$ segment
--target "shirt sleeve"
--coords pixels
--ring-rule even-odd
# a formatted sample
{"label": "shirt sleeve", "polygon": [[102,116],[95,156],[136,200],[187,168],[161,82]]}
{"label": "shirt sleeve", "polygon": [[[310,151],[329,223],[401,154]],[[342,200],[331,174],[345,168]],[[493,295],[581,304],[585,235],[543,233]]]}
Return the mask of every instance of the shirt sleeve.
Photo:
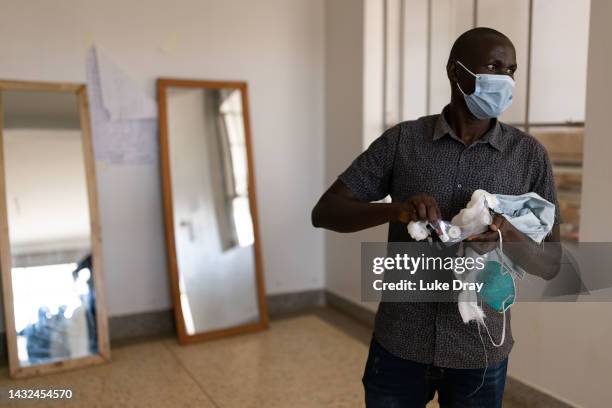
{"label": "shirt sleeve", "polygon": [[537,148],[536,160],[534,163],[537,167],[531,190],[555,205],[555,224],[561,224],[563,221],[560,215],[560,210],[552,165],[546,149],[538,143]]}
{"label": "shirt sleeve", "polygon": [[395,154],[400,134],[400,125],[396,125],[386,131],[369,146],[367,150],[360,154],[342,174],[338,177],[351,191],[359,200],[368,202],[380,200],[390,194],[390,185],[394,164]]}

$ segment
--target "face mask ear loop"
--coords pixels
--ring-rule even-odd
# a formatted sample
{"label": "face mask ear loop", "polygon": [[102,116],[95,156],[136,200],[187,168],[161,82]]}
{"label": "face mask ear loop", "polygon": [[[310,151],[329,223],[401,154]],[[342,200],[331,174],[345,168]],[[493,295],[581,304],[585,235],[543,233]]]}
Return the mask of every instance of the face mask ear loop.
{"label": "face mask ear loop", "polygon": [[465,96],[467,96],[467,94],[463,91],[458,82],[456,82],[456,84],[461,93]]}
{"label": "face mask ear loop", "polygon": [[498,227],[497,231],[499,236],[499,244],[500,256],[501,270],[502,275],[504,270],[503,250],[503,240],[501,231]]}
{"label": "face mask ear loop", "polygon": [[[500,347],[504,344],[506,331],[506,310],[509,309],[505,305],[506,301],[504,301],[503,308],[503,321],[501,338],[498,344],[493,339],[488,328],[484,322],[482,323],[491,342],[494,347]],[[503,259],[503,243],[501,231],[498,229],[500,249],[502,256],[500,256],[501,269],[502,271],[504,266]],[[482,307],[482,299],[481,301],[481,309]],[[513,284],[514,286],[514,279]]]}
{"label": "face mask ear loop", "polygon": [[457,63],[469,73],[476,78],[479,78],[480,76],[474,73],[470,70],[463,64],[458,60],[456,60]]}
{"label": "face mask ear loop", "polygon": [[[475,78],[479,78],[479,76],[475,74],[462,64],[459,60],[455,60],[456,63],[458,64],[463,68],[469,73],[475,77]],[[462,89],[457,80],[456,83],[456,84],[461,93],[465,96],[467,96],[467,95]]]}
{"label": "face mask ear loop", "polygon": [[[495,343],[486,324],[482,323],[491,342],[494,347],[501,347],[504,343],[505,339],[506,327],[506,310],[504,307],[503,313],[502,311],[503,316],[502,335],[499,343]],[[483,305],[481,302],[481,309]]]}

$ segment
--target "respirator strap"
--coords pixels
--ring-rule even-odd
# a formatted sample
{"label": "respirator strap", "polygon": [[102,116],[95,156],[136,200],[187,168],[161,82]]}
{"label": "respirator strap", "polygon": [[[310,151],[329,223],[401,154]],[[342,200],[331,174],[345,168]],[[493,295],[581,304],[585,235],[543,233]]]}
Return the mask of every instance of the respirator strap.
{"label": "respirator strap", "polygon": [[[485,329],[490,340],[494,347],[500,347],[504,344],[506,331],[506,310],[510,307],[505,305],[508,299],[503,302],[503,306],[502,318],[503,318],[501,339],[500,339],[499,343],[496,343],[491,335],[489,330],[483,320],[482,324]],[[501,231],[498,229],[497,231],[499,235],[500,257],[501,271],[505,270],[504,269],[503,252],[503,241]],[[514,285],[514,279],[510,273],[510,275]],[[482,306],[482,300],[481,302],[481,308]]]}

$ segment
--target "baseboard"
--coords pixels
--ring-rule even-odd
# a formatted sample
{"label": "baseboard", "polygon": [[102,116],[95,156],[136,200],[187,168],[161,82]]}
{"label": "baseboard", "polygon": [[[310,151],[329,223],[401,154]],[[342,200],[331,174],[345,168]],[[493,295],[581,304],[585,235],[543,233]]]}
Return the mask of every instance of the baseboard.
{"label": "baseboard", "polygon": [[330,307],[339,311],[368,326],[369,327],[373,328],[375,316],[375,312],[364,307],[352,301],[346,299],[329,291],[325,291],[325,304]]}
{"label": "baseboard", "polygon": [[563,401],[543,391],[526,384],[518,379],[510,376],[508,376],[506,383],[505,392],[509,399],[521,406],[526,406],[536,408],[576,408],[576,405]]}
{"label": "baseboard", "polygon": [[312,308],[324,306],[326,301],[325,292],[323,289],[317,289],[305,291],[276,294],[266,296],[266,301],[269,315],[271,319],[279,318],[290,314],[302,312]]}
{"label": "baseboard", "polygon": [[[109,317],[109,333],[111,348],[123,345],[162,338],[171,338],[176,336],[174,317],[172,309],[171,310],[156,311]],[[324,306],[326,297],[323,289],[268,295],[266,298],[269,316],[273,319],[308,310],[312,308]],[[0,366],[6,366],[8,361],[5,333],[0,333]]]}
{"label": "baseboard", "polygon": [[173,310],[157,311],[140,313],[118,316],[113,316],[109,317],[109,336],[111,344],[111,348],[139,341],[170,337],[174,336],[176,332]]}

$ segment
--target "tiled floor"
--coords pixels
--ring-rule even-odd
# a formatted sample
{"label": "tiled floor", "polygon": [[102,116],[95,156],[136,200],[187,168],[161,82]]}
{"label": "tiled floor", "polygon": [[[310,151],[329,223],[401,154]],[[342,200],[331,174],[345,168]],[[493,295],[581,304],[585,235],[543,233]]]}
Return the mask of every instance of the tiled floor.
{"label": "tiled floor", "polygon": [[15,407],[29,406],[42,407],[196,407],[208,408],[293,407],[363,407],[363,393],[360,379],[367,354],[368,329],[336,313],[324,310],[307,315],[296,316],[274,321],[268,331],[186,346],[179,346],[174,339],[167,339],[116,348],[112,351],[112,363],[39,378],[15,381],[8,379],[6,367],[0,375],[0,388],[5,397],[8,388],[71,388],[74,394],[73,400],[51,403],[7,403],[6,399],[0,401],[0,406]]}

